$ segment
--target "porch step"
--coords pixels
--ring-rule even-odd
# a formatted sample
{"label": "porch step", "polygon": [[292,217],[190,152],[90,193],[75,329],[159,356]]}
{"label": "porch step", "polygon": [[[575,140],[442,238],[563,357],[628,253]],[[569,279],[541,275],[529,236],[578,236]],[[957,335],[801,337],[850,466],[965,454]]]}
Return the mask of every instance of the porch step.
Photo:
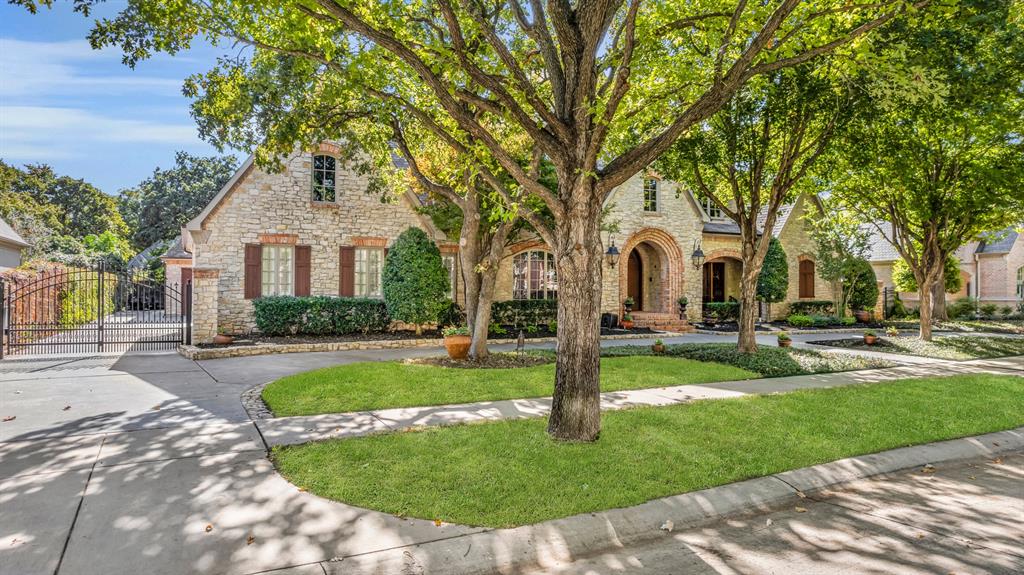
{"label": "porch step", "polygon": [[695,329],[686,319],[680,319],[677,315],[665,313],[649,312],[632,312],[632,316],[636,327],[648,328],[656,331],[679,332],[689,332]]}

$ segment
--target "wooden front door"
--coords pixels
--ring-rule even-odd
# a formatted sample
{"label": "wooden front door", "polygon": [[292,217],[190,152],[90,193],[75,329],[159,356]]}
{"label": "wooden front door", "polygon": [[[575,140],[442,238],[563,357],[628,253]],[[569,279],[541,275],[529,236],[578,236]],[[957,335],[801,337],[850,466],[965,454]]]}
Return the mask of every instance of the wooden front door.
{"label": "wooden front door", "polygon": [[634,302],[633,310],[638,311],[642,310],[643,293],[643,275],[642,262],[635,249],[629,255],[627,267],[627,295],[633,298]]}
{"label": "wooden front door", "polygon": [[725,267],[724,262],[711,262],[704,264],[703,272],[703,301],[720,302],[725,301]]}

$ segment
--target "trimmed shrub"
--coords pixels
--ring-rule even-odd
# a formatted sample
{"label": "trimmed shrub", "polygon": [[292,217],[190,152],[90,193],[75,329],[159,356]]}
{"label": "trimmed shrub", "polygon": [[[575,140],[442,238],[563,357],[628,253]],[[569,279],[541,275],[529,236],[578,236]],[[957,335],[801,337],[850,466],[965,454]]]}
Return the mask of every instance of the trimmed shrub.
{"label": "trimmed shrub", "polygon": [[466,323],[466,315],[462,307],[457,303],[449,300],[439,314],[437,320],[438,327],[443,328],[451,326],[459,326]]}
{"label": "trimmed shrub", "polygon": [[449,285],[449,275],[444,265],[437,245],[420,228],[409,228],[398,237],[386,255],[382,277],[383,296],[390,318],[417,326],[417,334],[423,324],[435,322],[449,300],[445,295]]}
{"label": "trimmed shrub", "polygon": [[977,306],[977,299],[970,297],[958,298],[954,303],[947,305],[947,314],[950,319],[971,319]]}
{"label": "trimmed shrub", "polygon": [[999,306],[996,304],[991,303],[987,303],[980,306],[979,310],[983,316],[987,319],[991,319],[995,317],[997,311]]}
{"label": "trimmed shrub", "polygon": [[787,256],[780,241],[772,237],[757,282],[757,297],[767,303],[777,303],[785,300],[788,290],[789,280]]}
{"label": "trimmed shrub", "polygon": [[797,301],[790,304],[790,313],[800,315],[834,315],[834,302],[826,300],[808,300],[806,301]]}
{"label": "trimmed shrub", "polygon": [[849,308],[854,311],[863,310],[871,308],[876,304],[879,293],[876,275],[868,260],[858,259],[849,264],[844,277],[856,279],[844,282],[843,288]]}
{"label": "trimmed shrub", "polygon": [[507,300],[509,301],[493,302],[491,310],[492,322],[501,325],[509,325],[519,328],[524,328],[529,325],[539,325],[548,324],[557,320],[557,300]]}
{"label": "trimmed shrub", "polygon": [[720,321],[731,321],[738,320],[740,313],[740,302],[707,302],[703,304],[704,315],[709,316],[713,316]]}
{"label": "trimmed shrub", "polygon": [[325,296],[297,297],[293,296],[268,296],[253,300],[257,329],[263,334],[271,336],[294,335],[343,335],[355,333],[383,332],[387,330],[390,322],[385,303],[380,299]]}
{"label": "trimmed shrub", "polygon": [[814,321],[811,316],[800,314],[792,314],[787,319],[787,324],[794,327],[810,327],[814,325]]}

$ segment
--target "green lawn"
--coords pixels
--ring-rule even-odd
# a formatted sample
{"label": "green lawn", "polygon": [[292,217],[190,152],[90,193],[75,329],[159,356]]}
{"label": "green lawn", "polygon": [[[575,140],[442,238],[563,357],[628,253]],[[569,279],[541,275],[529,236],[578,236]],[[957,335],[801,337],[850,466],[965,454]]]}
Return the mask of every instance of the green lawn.
{"label": "green lawn", "polygon": [[958,336],[936,337],[929,343],[912,336],[890,337],[880,337],[875,345],[869,346],[863,343],[862,339],[844,339],[826,340],[812,343],[855,349],[862,349],[881,352],[954,360],[963,360],[1002,357],[1016,355],[1024,355],[1024,339],[1018,338],[974,336]]}
{"label": "green lawn", "polygon": [[916,380],[698,402],[664,407],[605,412],[600,440],[592,444],[555,443],[546,437],[544,418],[455,426],[275,448],[272,455],[278,469],[290,482],[320,496],[389,513],[473,525],[507,527],[641,503],[645,501],[852,456],[905,446],[1024,426],[1024,377],[972,375]]}
{"label": "green lawn", "polygon": [[[392,362],[362,362],[309,371],[280,379],[263,388],[262,398],[276,416],[306,415],[370,410],[397,407],[422,406],[547,396],[551,396],[554,379],[554,365],[501,369],[460,369]],[[610,391],[757,378],[759,373],[732,366],[666,357],[621,357],[601,359],[601,389]]]}

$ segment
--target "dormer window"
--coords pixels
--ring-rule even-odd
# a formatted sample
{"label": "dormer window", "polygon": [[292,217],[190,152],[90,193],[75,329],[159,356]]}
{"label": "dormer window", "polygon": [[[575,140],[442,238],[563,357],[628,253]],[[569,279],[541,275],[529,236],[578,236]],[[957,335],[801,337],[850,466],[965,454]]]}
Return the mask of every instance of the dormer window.
{"label": "dormer window", "polygon": [[646,178],[643,182],[643,211],[648,212],[657,212],[658,208],[657,204],[658,200],[658,180],[651,178]]}
{"label": "dormer window", "polygon": [[705,211],[710,219],[724,219],[723,212],[710,197],[705,197],[702,201]]}
{"label": "dormer window", "polygon": [[312,182],[312,200],[318,202],[335,202],[336,196],[336,159],[328,155],[314,155],[313,159]]}

